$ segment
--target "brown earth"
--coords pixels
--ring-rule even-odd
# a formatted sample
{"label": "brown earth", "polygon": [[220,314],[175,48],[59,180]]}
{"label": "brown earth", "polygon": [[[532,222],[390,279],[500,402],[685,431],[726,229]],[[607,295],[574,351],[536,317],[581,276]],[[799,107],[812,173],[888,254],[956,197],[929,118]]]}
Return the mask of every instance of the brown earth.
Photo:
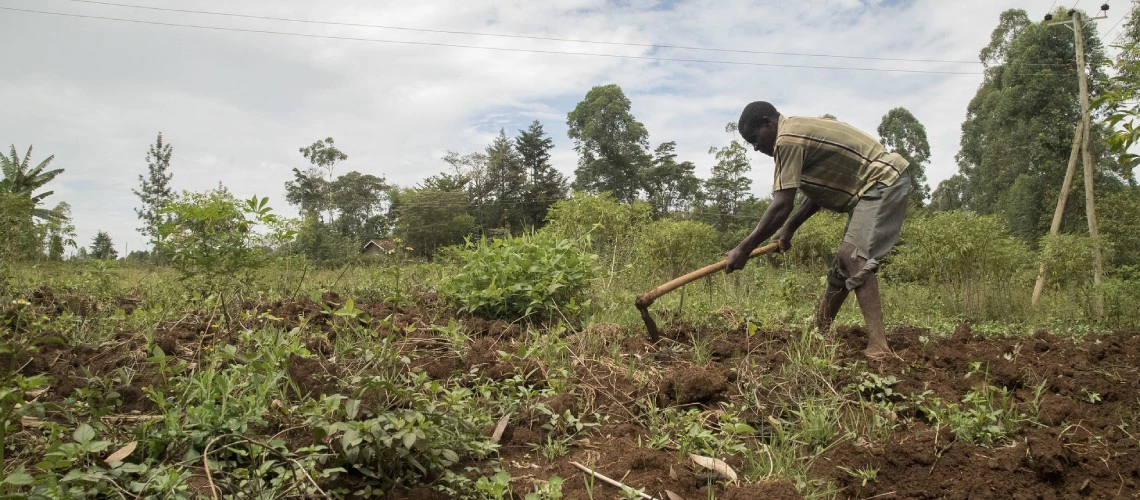
{"label": "brown earth", "polygon": [[[839,328],[834,338],[840,344],[841,390],[854,391],[855,373],[867,371],[898,379],[892,389],[903,398],[923,394],[952,404],[983,384],[1007,389],[1024,418],[1011,440],[990,447],[966,444],[919,412],[899,416],[889,436],[875,442],[847,439],[828,450],[813,464],[813,476],[834,482],[841,498],[1136,498],[1140,486],[1140,333],[1125,332],[1097,335],[1074,341],[1042,332],[1020,337],[984,338],[963,324],[951,335],[940,339],[925,328],[893,327],[888,337],[897,357],[875,362],[862,356],[866,332],[857,328]],[[798,497],[793,484],[780,482],[732,485],[695,469],[676,451],[647,449],[649,431],[637,423],[641,410],[635,401],[652,396],[658,404],[710,411],[740,396],[738,382],[779,369],[793,332],[760,330],[748,335],[746,326],[708,330],[679,323],[663,328],[664,342],[651,346],[638,331],[609,328],[603,332],[623,359],[637,359],[653,369],[647,374],[629,370],[619,362],[573,365],[569,393],[542,400],[553,413],[597,413],[609,418],[604,425],[573,437],[568,454],[549,463],[535,451],[549,437],[541,415],[516,415],[503,437],[500,457],[519,496],[533,490],[534,481],[562,476],[567,499],[588,498],[587,487],[572,460],[664,499],[667,491],[689,498],[743,498],[781,499]],[[148,361],[153,347],[188,364],[234,331],[220,331],[211,318],[190,316],[156,325],[153,346],[141,335],[124,334],[105,346],[68,346],[45,333],[38,351],[21,360],[0,356],[0,363],[18,362],[22,374],[48,374],[52,384],[41,400],[61,401],[99,380],[119,393],[115,412],[155,412],[143,388],[159,382],[156,362]],[[401,338],[400,351],[415,353],[410,367],[438,380],[470,373],[494,381],[521,375],[533,387],[545,387],[548,369],[535,359],[518,360],[512,355],[527,330],[518,324],[459,317],[438,305],[396,307],[390,304],[356,304],[372,320],[363,327]],[[318,326],[305,341],[314,355],[289,358],[287,372],[302,394],[339,392],[336,379],[345,360],[331,361],[334,339],[329,307],[343,307],[344,298],[326,293],[319,303],[309,299],[245,305],[247,309],[270,313],[289,329],[304,322]],[[105,307],[134,307],[133,299],[101,304],[42,289],[31,296],[33,306],[48,315],[90,315]],[[431,329],[446,326],[450,319],[475,338],[461,348],[447,345]],[[618,492],[600,482],[594,484],[595,498],[613,498]],[[11,306],[0,312],[0,328],[14,329]],[[865,482],[847,470],[876,470],[874,479]],[[311,441],[302,430],[284,439],[299,444]],[[115,377],[122,367],[136,372],[127,384]],[[758,429],[768,416],[761,412],[748,418]],[[414,488],[406,492],[412,497],[431,498],[426,490]],[[697,364],[697,345],[708,355]],[[272,319],[246,319],[244,327]],[[759,394],[773,388],[748,387]]]}

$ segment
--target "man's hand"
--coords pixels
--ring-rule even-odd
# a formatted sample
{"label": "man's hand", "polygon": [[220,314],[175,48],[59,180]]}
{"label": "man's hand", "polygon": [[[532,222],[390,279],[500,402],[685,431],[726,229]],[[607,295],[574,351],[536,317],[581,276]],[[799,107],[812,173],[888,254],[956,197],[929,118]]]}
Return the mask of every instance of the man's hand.
{"label": "man's hand", "polygon": [[738,246],[731,250],[726,255],[727,264],[725,270],[726,274],[730,274],[735,271],[744,268],[749,258],[749,252],[744,250]]}
{"label": "man's hand", "polygon": [[779,252],[783,253],[791,249],[792,246],[791,241],[794,233],[787,230],[787,225],[776,234],[776,240],[779,244]]}

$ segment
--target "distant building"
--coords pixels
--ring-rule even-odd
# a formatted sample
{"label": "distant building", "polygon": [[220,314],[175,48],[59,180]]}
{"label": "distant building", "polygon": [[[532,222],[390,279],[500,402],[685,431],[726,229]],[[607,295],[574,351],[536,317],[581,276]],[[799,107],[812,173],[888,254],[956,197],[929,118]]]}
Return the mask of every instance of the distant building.
{"label": "distant building", "polygon": [[375,239],[367,242],[361,250],[361,253],[367,255],[386,255],[395,250],[396,248],[396,243],[391,240],[381,239]]}

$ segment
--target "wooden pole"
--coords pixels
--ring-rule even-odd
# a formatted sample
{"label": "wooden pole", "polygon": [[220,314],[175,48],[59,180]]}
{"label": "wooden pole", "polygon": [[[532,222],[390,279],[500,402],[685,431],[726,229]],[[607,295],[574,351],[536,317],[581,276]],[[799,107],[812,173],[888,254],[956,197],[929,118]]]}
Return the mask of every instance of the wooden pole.
{"label": "wooden pole", "polygon": [[1101,252],[1098,236],[1098,228],[1095,211],[1094,183],[1092,159],[1090,147],[1091,123],[1091,116],[1086,71],[1084,44],[1080,12],[1074,12],[1072,21],[1074,30],[1078,71],[1080,98],[1082,109],[1082,122],[1084,130],[1082,153],[1084,172],[1086,207],[1086,213],[1090,235],[1093,239],[1094,249],[1094,279],[1093,283],[1097,314],[1103,316],[1103,301],[1100,288],[1103,270]]}
{"label": "wooden pole", "polygon": [[[1050,228],[1050,235],[1056,235],[1059,231],[1072,181],[1085,130],[1083,119],[1076,124],[1073,142],[1065,176]],[[1046,261],[1042,259],[1039,269],[1036,282],[1032,296],[1032,305],[1036,306],[1043,291],[1046,274]]]}

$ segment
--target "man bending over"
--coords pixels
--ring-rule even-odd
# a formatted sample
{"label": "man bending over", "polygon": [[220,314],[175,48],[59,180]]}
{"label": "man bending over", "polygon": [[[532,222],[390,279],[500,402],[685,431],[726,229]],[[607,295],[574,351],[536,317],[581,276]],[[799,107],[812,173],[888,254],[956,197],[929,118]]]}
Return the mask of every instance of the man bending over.
{"label": "man bending over", "polygon": [[[890,354],[883,324],[880,295],[875,273],[881,259],[897,242],[907,207],[911,184],[907,170],[908,162],[897,154],[887,152],[877,140],[852,126],[836,120],[781,115],[770,103],[758,101],[746,105],[738,122],[738,132],[756,150],[776,159],[772,201],[754,230],[727,254],[727,273],[745,267],[750,252],[775,233],[782,252],[786,251],[796,230],[821,208],[849,214],[842,242],[827,274],[827,285],[816,316],[816,326],[823,332],[827,332],[849,292],[854,291],[869,331],[865,353],[869,358]],[[794,197],[797,188],[804,194],[805,200],[793,214]]]}

